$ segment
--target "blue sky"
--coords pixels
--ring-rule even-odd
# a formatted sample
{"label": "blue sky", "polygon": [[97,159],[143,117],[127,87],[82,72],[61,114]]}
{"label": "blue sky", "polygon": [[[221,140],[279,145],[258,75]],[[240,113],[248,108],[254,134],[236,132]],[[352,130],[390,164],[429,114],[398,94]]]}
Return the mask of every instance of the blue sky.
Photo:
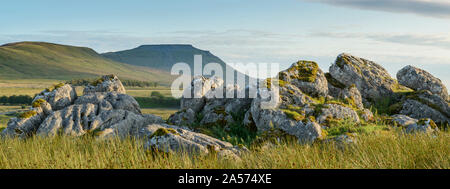
{"label": "blue sky", "polygon": [[339,53],[346,52],[375,61],[387,68],[393,77],[399,69],[407,65],[422,67],[441,79],[450,87],[450,2],[446,0],[292,0],[173,0],[150,1],[146,0],[84,0],[72,1],[50,0],[16,0],[2,3],[0,7],[0,43],[23,41],[42,41],[81,46],[88,46],[99,52],[115,51],[133,48],[143,44],[192,44],[198,48],[210,51],[227,62],[258,63],[262,62],[269,63],[276,62],[282,64],[282,68],[286,68],[296,60],[304,59],[317,61],[323,70],[327,71],[329,66]]}

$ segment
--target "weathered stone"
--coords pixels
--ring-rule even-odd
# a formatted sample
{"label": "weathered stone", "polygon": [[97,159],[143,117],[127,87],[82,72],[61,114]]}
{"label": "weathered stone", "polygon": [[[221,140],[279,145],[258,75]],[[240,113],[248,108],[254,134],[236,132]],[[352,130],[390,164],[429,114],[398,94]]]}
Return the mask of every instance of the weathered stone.
{"label": "weathered stone", "polygon": [[417,124],[411,124],[406,127],[405,132],[408,133],[418,133],[416,132],[429,133],[438,132],[439,130],[439,129],[432,119],[426,118],[418,121]]}
{"label": "weathered stone", "polygon": [[[299,61],[291,66],[291,67],[286,70],[279,73],[278,78],[282,81],[289,83],[299,88],[303,92],[309,95],[314,96],[324,96],[328,95],[328,85],[327,80],[322,70],[318,67],[317,63],[310,61]],[[279,83],[281,87],[284,83]]]}
{"label": "weathered stone", "polygon": [[448,103],[439,96],[435,94],[433,94],[429,91],[425,90],[426,91],[420,91],[408,96],[403,104],[399,113],[403,114],[416,119],[429,118],[441,123],[450,123],[450,108]]}
{"label": "weathered stone", "polygon": [[7,128],[2,131],[1,136],[26,138],[33,135],[39,127],[39,126],[43,121],[45,119],[46,115],[42,108],[41,107],[37,107],[22,113],[19,117],[11,118],[7,124]]}
{"label": "weathered stone", "polygon": [[[243,92],[237,84],[232,86],[224,87],[223,92],[222,98],[217,98],[213,95],[208,93],[207,96],[205,105],[202,109],[203,118],[199,124],[208,125],[212,124],[215,125],[221,125],[223,126],[234,122],[233,115],[237,115],[237,114],[246,112],[248,110],[251,103],[252,99],[248,98],[248,94],[242,98],[238,98],[237,93]],[[233,94],[232,98],[227,98],[226,93]],[[211,93],[215,91],[210,91]]]}
{"label": "weathered stone", "polygon": [[73,136],[79,136],[84,135],[89,128],[90,124],[95,118],[97,110],[97,106],[93,104],[83,104],[81,105],[71,105],[64,109],[55,112],[44,120],[37,130],[36,134],[40,136],[54,136],[58,134]]}
{"label": "weathered stone", "polygon": [[196,120],[196,114],[192,109],[188,108],[189,109],[184,109],[179,111],[174,114],[171,115],[168,120],[168,123],[175,125],[189,125],[193,124]]}
{"label": "weathered stone", "polygon": [[[235,147],[231,144],[227,142],[222,141],[200,133],[197,133],[186,130],[179,127],[165,124],[152,124],[142,129],[147,133],[147,141],[145,144],[145,149],[152,150],[156,150],[168,153],[176,152],[183,153],[187,153],[192,155],[213,154],[217,153],[219,155],[224,157],[232,155],[237,159],[240,152],[239,148]],[[221,152],[226,151],[228,152]]]}
{"label": "weathered stone", "polygon": [[[262,108],[261,103],[271,99],[263,99],[259,94],[258,97],[253,100],[250,110],[254,122],[259,131],[268,131],[273,128],[281,130],[290,135],[295,136],[299,139],[300,142],[304,142],[308,143],[322,137],[322,133],[320,125],[314,122],[309,120],[304,122],[295,116],[297,114],[301,117],[303,113],[294,112],[295,110],[291,110],[279,109],[288,106],[284,100],[283,102],[278,94],[271,98],[279,98],[277,105],[273,108]],[[308,97],[299,97],[306,100],[299,100],[305,102]],[[290,105],[296,105],[295,103]],[[288,114],[292,112],[292,115]]]}
{"label": "weathered stone", "polygon": [[39,99],[43,99],[44,100],[50,104],[53,110],[59,110],[64,108],[72,104],[77,98],[76,90],[75,89],[72,85],[66,84],[59,84],[44,90],[40,93],[33,99],[33,103]]}
{"label": "weathered stone", "polygon": [[164,122],[161,117],[156,116],[152,115],[144,115],[136,114],[132,112],[120,109],[115,110],[105,111],[101,113],[94,119],[90,125],[89,130],[91,132],[95,132],[95,135],[102,137],[113,137],[117,136],[122,138],[132,136],[138,136],[141,129],[150,124],[157,123],[162,123]]}
{"label": "weathered stone", "polygon": [[84,88],[83,95],[85,95],[100,92],[115,92],[121,94],[125,94],[126,92],[125,88],[124,87],[118,77],[114,75],[107,75],[103,76],[99,79],[94,82],[95,83],[90,84]]}
{"label": "weathered stone", "polygon": [[417,124],[418,120],[405,115],[399,114],[398,114],[391,116],[392,120],[392,121],[396,126],[405,127],[406,127],[413,124]]}
{"label": "weathered stone", "polygon": [[127,110],[133,112],[137,114],[141,114],[140,106],[139,105],[137,101],[132,97],[128,95],[114,92],[109,92],[107,93],[93,93],[82,96],[77,99],[74,103],[75,104],[85,104],[89,103],[92,104],[99,105],[100,109],[100,111],[105,111],[113,109],[118,109]]}
{"label": "weathered stone", "polygon": [[223,80],[219,78],[215,77],[211,78],[206,78],[202,76],[196,76],[192,81],[190,86],[183,92],[183,95],[181,99],[181,109],[186,109],[190,108],[195,112],[197,113],[201,111],[206,102],[206,98],[205,95],[210,91],[215,89],[215,88],[223,85]]}
{"label": "weathered stone", "polygon": [[374,116],[372,112],[368,109],[363,109],[360,115],[360,116],[364,121],[368,122],[370,121],[374,121]]}
{"label": "weathered stone", "polygon": [[397,74],[397,78],[399,83],[405,86],[415,90],[427,90],[434,94],[436,94],[446,101],[450,101],[447,89],[440,79],[436,78],[431,74],[424,70],[415,67],[410,65],[408,65],[400,70]]}
{"label": "weathered stone", "polygon": [[351,119],[356,122],[359,123],[360,121],[359,117],[356,111],[351,108],[342,105],[336,104],[325,104],[323,109],[322,107],[321,112],[322,110],[321,114],[316,118],[319,123],[322,123],[326,122],[327,118],[340,119]]}
{"label": "weathered stone", "polygon": [[380,98],[392,96],[393,92],[392,88],[393,89],[397,83],[389,74],[384,68],[372,61],[361,58],[347,54],[343,53],[338,56],[335,62],[329,69],[330,75],[341,83],[348,87],[354,84],[362,95],[364,104],[368,104]]}
{"label": "weathered stone", "polygon": [[439,111],[428,106],[422,103],[415,100],[408,99],[403,103],[402,110],[398,113],[402,114],[407,115],[413,118],[419,119],[423,118],[427,118],[427,117],[442,123],[450,122],[449,117],[444,115],[440,112]]}

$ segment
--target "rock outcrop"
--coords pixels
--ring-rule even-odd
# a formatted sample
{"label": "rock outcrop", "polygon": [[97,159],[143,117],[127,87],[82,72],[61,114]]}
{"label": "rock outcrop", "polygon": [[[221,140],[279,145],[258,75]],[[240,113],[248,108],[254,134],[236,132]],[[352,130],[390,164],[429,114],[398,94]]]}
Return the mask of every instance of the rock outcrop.
{"label": "rock outcrop", "polygon": [[[225,125],[234,122],[233,115],[240,112],[245,113],[249,108],[251,100],[248,95],[243,98],[238,98],[238,94],[246,90],[237,85],[227,86],[223,85],[224,81],[219,78],[213,77],[214,78],[196,77],[191,81],[191,87],[184,92],[181,101],[181,110],[169,117],[168,122],[177,125],[188,125],[192,124],[197,120],[203,125]],[[193,90],[197,86],[198,91]],[[190,92],[190,97],[187,96]]]}
{"label": "rock outcrop", "polygon": [[126,91],[124,87],[118,77],[114,75],[105,75],[100,78],[91,84],[90,84],[84,88],[83,95],[85,95],[100,92],[115,92],[123,94],[126,94]]}
{"label": "rock outcrop", "polygon": [[381,98],[391,96],[393,93],[393,89],[397,83],[389,74],[384,68],[372,61],[361,58],[347,54],[343,53],[338,56],[334,64],[333,63],[329,69],[329,72],[332,77],[347,87],[348,87],[354,84],[361,94],[363,98],[363,102],[367,104]]}
{"label": "rock outcrop", "polygon": [[437,78],[428,72],[410,65],[408,65],[400,70],[397,74],[397,78],[399,83],[405,86],[417,91],[426,90],[430,91],[431,93],[439,96],[446,101],[450,101],[447,89],[440,79]]}
{"label": "rock outcrop", "polygon": [[62,109],[67,106],[73,104],[73,102],[77,99],[77,95],[74,87],[71,85],[61,83],[56,85],[55,85],[44,90],[41,93],[37,94],[33,100],[33,103],[38,100],[41,99],[45,100],[47,102],[51,105],[53,111],[54,110],[58,110]]}
{"label": "rock outcrop", "polygon": [[[132,137],[145,138],[146,142],[143,148],[167,152],[180,152],[192,154],[215,154],[219,158],[229,158],[233,160],[240,160],[239,155],[246,149],[235,147],[230,143],[221,141],[206,135],[194,132],[186,127],[167,125],[161,117],[148,114],[142,114],[138,103],[134,98],[126,94],[121,82],[116,76],[108,75],[98,80],[97,84],[87,86],[84,91],[84,95],[77,98],[74,88],[70,85],[57,85],[50,90],[48,89],[39,94],[33,102],[33,108],[29,111],[23,113],[17,118],[11,119],[6,129],[2,131],[2,136],[27,138],[34,135],[42,137],[51,137],[59,135],[72,136],[76,137],[86,135],[102,138],[118,137],[123,138]],[[188,99],[184,99],[184,106],[189,108],[177,114],[173,120],[182,120],[178,124],[192,123],[197,113],[204,110],[205,116],[203,122],[211,121],[218,121],[217,115],[227,112],[239,111],[242,107],[241,101],[237,99],[224,99],[217,104],[207,98],[212,89],[223,86],[216,85],[220,80],[212,80],[204,78],[198,78],[193,83],[200,81],[205,83],[209,86],[202,89],[200,101]],[[214,112],[219,108],[224,108],[218,112]]]}
{"label": "rock outcrop", "polygon": [[[275,94],[268,98],[263,98],[260,94],[265,91],[259,91],[258,97],[253,100],[250,110],[251,117],[255,125],[259,131],[269,131],[272,129],[278,129],[290,135],[297,137],[300,142],[309,143],[322,137],[322,132],[321,127],[315,120],[307,118],[307,112],[310,113],[313,111],[313,107],[309,103],[315,102],[309,96],[304,94],[296,87],[290,84],[285,84],[284,87],[280,87],[280,94]],[[272,98],[275,98],[276,104],[273,108],[264,108],[262,103],[272,100]]]}
{"label": "rock outcrop", "polygon": [[325,123],[329,118],[336,119],[350,119],[359,124],[360,120],[360,119],[357,112],[351,108],[338,104],[324,104],[324,108],[321,109],[321,113],[317,118],[320,124],[321,123]]}
{"label": "rock outcrop", "polygon": [[239,159],[240,152],[242,154],[242,149],[235,147],[231,144],[214,138],[206,135],[190,131],[176,126],[164,124],[151,124],[146,127],[141,129],[141,131],[146,138],[145,148],[149,150],[155,150],[164,152],[169,153],[174,152],[187,153],[193,155],[212,154],[216,154],[220,158],[224,158]]}
{"label": "rock outcrop", "polygon": [[422,133],[433,133],[439,131],[439,129],[433,120],[428,118],[424,118],[419,120],[406,116],[407,115],[396,114],[391,117],[394,125],[403,128],[405,132],[409,134],[421,132]]}
{"label": "rock outcrop", "polygon": [[137,134],[137,131],[148,124],[164,122],[161,118],[151,115],[142,115],[139,105],[133,97],[125,94],[125,90],[120,80],[115,75],[108,75],[101,78],[95,86],[90,85],[85,88],[83,96],[78,97],[74,88],[68,84],[59,84],[45,90],[36,96],[33,101],[31,110],[23,113],[19,117],[11,119],[7,127],[2,133],[3,136],[18,137],[27,137],[35,135],[42,136],[54,136],[58,135],[79,136],[87,134],[92,134],[103,137],[116,136],[124,137]]}
{"label": "rock outcrop", "polygon": [[327,80],[322,70],[319,68],[317,63],[312,61],[299,61],[295,63],[285,71],[281,71],[278,75],[278,79],[279,78],[281,82],[286,82],[291,84],[295,86],[305,93],[309,95],[318,97],[319,96],[328,96],[328,85]]}

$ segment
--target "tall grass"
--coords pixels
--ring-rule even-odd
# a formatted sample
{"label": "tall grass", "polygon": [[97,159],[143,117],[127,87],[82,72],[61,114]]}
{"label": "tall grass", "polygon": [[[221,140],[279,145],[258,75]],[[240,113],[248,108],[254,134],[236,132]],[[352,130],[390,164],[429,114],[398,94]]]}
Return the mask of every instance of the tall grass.
{"label": "tall grass", "polygon": [[388,132],[383,134],[357,135],[357,143],[344,148],[340,148],[332,142],[320,142],[309,145],[302,145],[294,143],[285,143],[277,145],[264,145],[260,147],[250,148],[250,152],[243,155],[240,161],[234,161],[208,156],[189,156],[185,154],[163,154],[143,151],[143,140],[127,139],[96,140],[88,137],[74,138],[68,137],[19,139],[0,139],[0,168],[14,169],[28,168],[65,169],[69,168],[82,169],[88,168],[113,169],[131,168],[136,169],[174,169],[183,168],[192,169],[203,168],[208,169],[213,168],[224,169],[237,168],[266,169],[278,168],[294,169],[301,168],[329,168],[333,169],[372,168],[399,168],[403,169],[410,168],[435,168],[446,169],[450,168],[450,133],[442,132],[435,136],[427,135],[405,135]]}

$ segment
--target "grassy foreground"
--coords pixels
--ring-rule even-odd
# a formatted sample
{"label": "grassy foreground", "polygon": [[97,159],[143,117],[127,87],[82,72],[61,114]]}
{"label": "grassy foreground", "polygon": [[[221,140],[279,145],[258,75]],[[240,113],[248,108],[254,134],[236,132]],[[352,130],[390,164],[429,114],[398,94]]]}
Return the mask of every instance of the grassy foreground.
{"label": "grassy foreground", "polygon": [[114,139],[108,140],[96,140],[88,137],[80,138],[60,137],[52,139],[34,138],[25,140],[17,139],[0,139],[0,169],[38,168],[61,169],[73,168],[90,169],[95,168],[108,169],[113,168],[118,169],[127,168],[140,169],[144,168],[159,169],[174,169],[183,168],[192,169],[203,168],[208,169],[212,168],[225,169],[237,168],[268,169],[329,168],[333,169],[370,168],[430,169],[431,168],[446,169],[450,168],[450,133],[442,132],[435,136],[423,135],[405,135],[388,132],[390,133],[363,135],[357,136],[358,141],[356,145],[342,149],[330,142],[326,143],[320,142],[310,145],[301,145],[293,143],[287,143],[250,148],[250,152],[242,156],[242,161],[220,160],[211,156],[198,156],[190,157],[184,154],[174,154],[170,155],[148,152],[144,151],[142,147],[143,141],[131,139],[125,140]]}

